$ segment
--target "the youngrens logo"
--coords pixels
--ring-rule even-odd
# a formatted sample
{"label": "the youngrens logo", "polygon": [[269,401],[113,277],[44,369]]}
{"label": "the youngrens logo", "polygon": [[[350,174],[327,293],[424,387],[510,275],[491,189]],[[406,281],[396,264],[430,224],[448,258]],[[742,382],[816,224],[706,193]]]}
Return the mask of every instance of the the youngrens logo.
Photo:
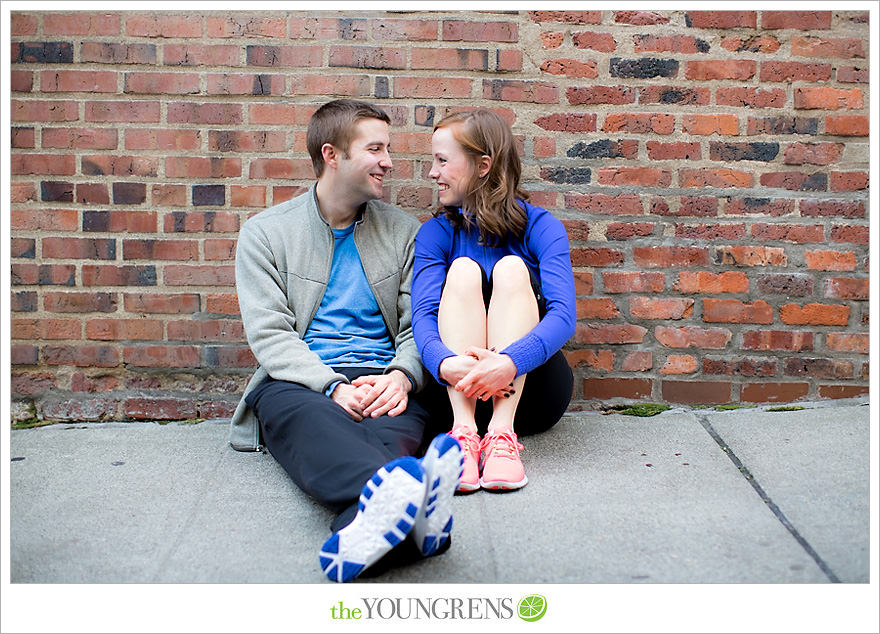
{"label": "the youngrens logo", "polygon": [[528,595],[517,602],[509,597],[472,597],[468,598],[448,597],[424,598],[362,597],[359,604],[340,601],[331,606],[330,615],[333,620],[506,620],[516,617],[531,623],[545,616],[547,609],[546,599],[540,595]]}

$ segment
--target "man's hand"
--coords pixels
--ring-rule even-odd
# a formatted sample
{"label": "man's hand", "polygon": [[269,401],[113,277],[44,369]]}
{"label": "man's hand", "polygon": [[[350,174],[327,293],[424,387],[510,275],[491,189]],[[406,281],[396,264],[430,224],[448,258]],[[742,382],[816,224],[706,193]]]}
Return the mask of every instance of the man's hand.
{"label": "man's hand", "polygon": [[344,383],[339,383],[331,394],[330,398],[347,412],[355,422],[360,422],[364,417],[362,401],[368,390],[367,388],[354,386],[355,385]]}
{"label": "man's hand", "polygon": [[477,360],[474,367],[455,384],[455,388],[469,398],[477,398],[485,401],[495,396],[507,397],[511,393],[513,381],[516,377],[517,369],[512,360],[508,355],[477,347],[469,347],[465,353]]}
{"label": "man's hand", "polygon": [[397,416],[406,410],[408,402],[408,394],[412,387],[411,383],[406,374],[399,370],[393,370],[387,374],[362,376],[352,381],[352,385],[362,389],[369,388],[361,399],[360,404],[363,417],[376,417],[386,414],[390,416]]}

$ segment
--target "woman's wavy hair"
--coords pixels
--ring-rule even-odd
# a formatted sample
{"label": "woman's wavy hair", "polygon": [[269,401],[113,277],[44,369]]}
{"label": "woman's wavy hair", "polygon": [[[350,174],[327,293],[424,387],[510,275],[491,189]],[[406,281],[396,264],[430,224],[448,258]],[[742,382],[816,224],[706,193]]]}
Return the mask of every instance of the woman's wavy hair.
{"label": "woman's wavy hair", "polygon": [[[471,164],[473,170],[466,194],[461,206],[463,211],[469,213],[459,214],[457,208],[442,206],[435,211],[435,216],[444,213],[454,226],[467,227],[475,221],[480,233],[480,242],[492,246],[499,246],[507,241],[510,234],[520,238],[524,235],[527,222],[527,211],[517,200],[528,200],[528,194],[520,188],[521,164],[510,127],[497,113],[484,109],[456,113],[445,117],[434,126],[434,131],[449,126],[452,136],[461,145]],[[477,169],[479,158],[484,155],[491,157],[491,164],[488,172],[484,177],[480,177]]]}

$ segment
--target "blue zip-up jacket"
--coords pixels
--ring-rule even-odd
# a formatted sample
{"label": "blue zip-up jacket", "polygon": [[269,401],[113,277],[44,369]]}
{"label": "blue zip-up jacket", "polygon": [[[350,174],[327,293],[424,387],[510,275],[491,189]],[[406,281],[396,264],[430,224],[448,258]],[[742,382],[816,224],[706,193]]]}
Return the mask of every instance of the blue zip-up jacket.
{"label": "blue zip-up jacket", "polygon": [[445,384],[439,376],[439,366],[444,359],[455,355],[441,340],[438,329],[438,313],[442,287],[451,263],[459,257],[467,257],[479,263],[489,278],[495,265],[503,256],[514,255],[520,257],[538,280],[547,303],[547,313],[530,332],[501,351],[511,357],[517,369],[517,376],[527,373],[544,363],[564,345],[575,332],[576,314],[574,283],[567,232],[561,222],[545,209],[520,201],[529,216],[523,239],[511,238],[501,247],[492,247],[479,244],[479,231],[476,226],[457,230],[443,214],[424,222],[416,237],[412,289],[413,334],[424,366],[439,382]]}

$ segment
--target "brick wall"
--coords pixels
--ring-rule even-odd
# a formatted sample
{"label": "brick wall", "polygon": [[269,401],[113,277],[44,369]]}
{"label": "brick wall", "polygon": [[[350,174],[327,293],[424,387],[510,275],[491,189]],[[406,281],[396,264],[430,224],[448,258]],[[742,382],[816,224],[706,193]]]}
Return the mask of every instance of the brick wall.
{"label": "brick wall", "polygon": [[574,409],[624,401],[685,403],[776,402],[856,396],[868,391],[868,11],[660,11],[334,12],[172,13],[132,12],[17,12],[12,14],[11,337],[13,417],[67,420],[180,419],[229,416],[254,364],[240,322],[234,286],[234,251],[238,229],[249,216],[301,192],[312,177],[304,141],[307,120],[317,106],[336,95],[363,98],[382,105],[391,115],[395,170],[385,198],[422,218],[437,200],[428,178],[431,125],[450,111],[477,106],[494,108],[510,121],[521,147],[526,185],[535,201],[562,219],[570,233],[578,296],[578,328],[566,349],[577,377]]}

